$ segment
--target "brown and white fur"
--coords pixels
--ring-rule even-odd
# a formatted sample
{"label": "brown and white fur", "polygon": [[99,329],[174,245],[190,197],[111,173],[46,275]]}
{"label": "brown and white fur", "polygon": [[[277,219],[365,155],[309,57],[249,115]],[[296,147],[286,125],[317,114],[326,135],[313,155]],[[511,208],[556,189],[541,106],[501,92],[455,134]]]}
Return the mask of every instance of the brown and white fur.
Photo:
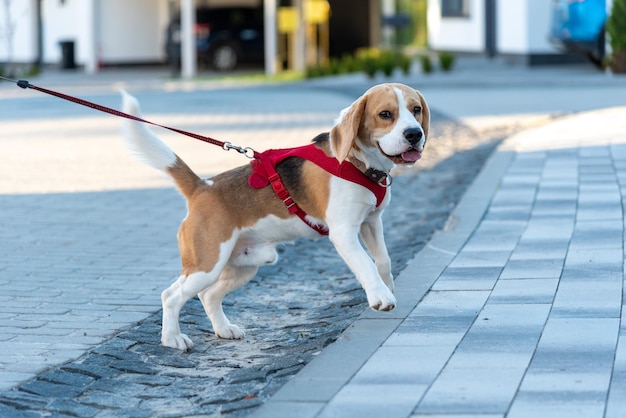
{"label": "brown and white fur", "polygon": [[[166,145],[142,123],[126,120],[125,125],[125,139],[129,147],[149,165],[169,174],[187,200],[188,212],[179,229],[178,239],[182,262],[182,272],[179,278],[162,293],[163,316],[162,327],[162,345],[185,350],[193,346],[192,341],[179,329],[179,312],[189,299],[198,295],[218,337],[236,340],[244,336],[244,331],[229,321],[221,308],[224,296],[248,282],[256,273],[259,266],[275,263],[277,259],[275,245],[304,237],[318,240],[321,236],[297,217],[290,214],[269,186],[261,189],[252,189],[246,182],[252,171],[249,164],[220,174],[207,181],[201,179]],[[313,163],[296,158],[290,158],[279,164],[277,170],[291,195],[312,221],[327,226],[330,240],[365,290],[370,307],[381,312],[395,308],[394,286],[389,257],[384,240],[381,216],[390,199],[390,189],[379,208],[373,194],[364,187],[331,175]],[[371,168],[387,173],[397,164],[410,164],[419,159],[425,145],[429,127],[429,110],[424,98],[416,90],[400,84],[383,84],[374,87],[341,112],[329,135],[320,135],[316,140],[317,145],[340,161],[347,159],[362,171]],[[138,102],[124,92],[123,111],[136,115],[140,114]],[[361,246],[359,235],[366,247]]]}

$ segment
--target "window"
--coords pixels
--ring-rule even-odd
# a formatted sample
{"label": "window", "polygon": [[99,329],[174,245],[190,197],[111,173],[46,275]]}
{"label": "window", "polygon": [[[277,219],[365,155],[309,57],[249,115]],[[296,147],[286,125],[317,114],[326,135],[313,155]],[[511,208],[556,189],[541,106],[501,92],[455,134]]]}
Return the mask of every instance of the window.
{"label": "window", "polygon": [[469,0],[441,0],[442,4],[441,11],[442,17],[469,17]]}

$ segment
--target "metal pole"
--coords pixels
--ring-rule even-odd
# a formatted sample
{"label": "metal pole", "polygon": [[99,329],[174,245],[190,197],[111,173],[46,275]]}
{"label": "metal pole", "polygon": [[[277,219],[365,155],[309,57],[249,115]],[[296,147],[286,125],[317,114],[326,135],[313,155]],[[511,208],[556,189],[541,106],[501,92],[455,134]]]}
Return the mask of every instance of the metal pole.
{"label": "metal pole", "polygon": [[277,9],[276,0],[263,0],[264,8],[264,51],[265,71],[266,75],[275,75],[277,72],[277,65],[276,61],[277,53],[277,30],[276,32],[277,22],[276,11]]}
{"label": "metal pole", "polygon": [[99,13],[99,0],[91,0],[87,2],[89,29],[87,37],[87,43],[88,47],[86,53],[84,68],[86,73],[93,74],[98,72],[99,68],[99,57],[100,53],[99,48],[99,34],[100,30]]}
{"label": "metal pole", "polygon": [[197,71],[196,64],[196,43],[194,31],[195,23],[195,0],[181,0],[181,76],[184,78],[191,78],[195,76]]}

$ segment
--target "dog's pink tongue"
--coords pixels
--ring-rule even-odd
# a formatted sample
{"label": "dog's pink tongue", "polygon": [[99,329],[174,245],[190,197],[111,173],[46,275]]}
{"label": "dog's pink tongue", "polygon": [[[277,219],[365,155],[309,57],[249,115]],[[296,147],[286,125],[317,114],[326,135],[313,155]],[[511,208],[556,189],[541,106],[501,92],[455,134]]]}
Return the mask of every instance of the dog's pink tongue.
{"label": "dog's pink tongue", "polygon": [[421,152],[416,150],[411,150],[409,151],[403,152],[401,155],[402,159],[406,162],[415,162],[421,158]]}

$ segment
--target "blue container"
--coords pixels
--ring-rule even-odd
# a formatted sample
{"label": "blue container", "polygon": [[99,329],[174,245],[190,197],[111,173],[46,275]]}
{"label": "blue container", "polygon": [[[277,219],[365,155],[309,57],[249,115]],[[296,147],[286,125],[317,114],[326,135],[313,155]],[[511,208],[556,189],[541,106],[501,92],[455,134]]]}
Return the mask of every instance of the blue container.
{"label": "blue container", "polygon": [[563,47],[566,51],[585,54],[595,63],[599,63],[604,55],[604,39],[605,23],[607,18],[606,7],[606,0],[552,0],[552,18],[551,39]]}

